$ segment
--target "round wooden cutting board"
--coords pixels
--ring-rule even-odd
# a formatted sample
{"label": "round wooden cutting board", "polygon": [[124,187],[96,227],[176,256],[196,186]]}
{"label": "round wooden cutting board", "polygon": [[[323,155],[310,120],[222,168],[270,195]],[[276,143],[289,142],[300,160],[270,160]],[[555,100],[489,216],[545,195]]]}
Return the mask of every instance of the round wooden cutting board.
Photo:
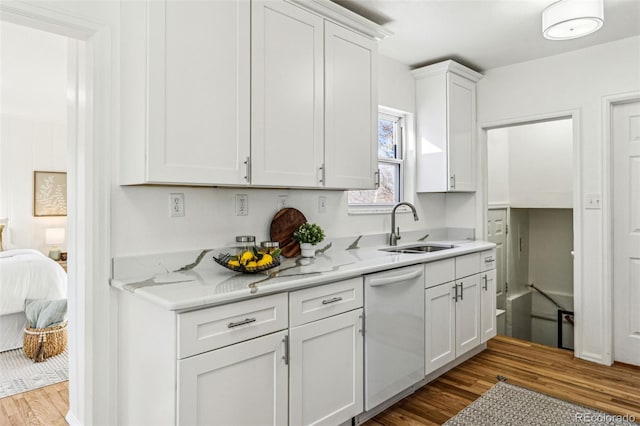
{"label": "round wooden cutting board", "polygon": [[300,255],[300,248],[299,243],[292,239],[293,234],[301,224],[308,222],[303,213],[294,208],[283,208],[277,212],[271,222],[270,229],[270,235],[271,241],[275,241],[279,242],[282,256],[289,258]]}

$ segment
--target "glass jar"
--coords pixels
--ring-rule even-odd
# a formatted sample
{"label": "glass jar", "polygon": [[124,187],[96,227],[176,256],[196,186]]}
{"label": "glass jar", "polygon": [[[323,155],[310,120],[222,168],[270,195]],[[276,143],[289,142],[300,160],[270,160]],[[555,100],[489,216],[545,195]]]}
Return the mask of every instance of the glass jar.
{"label": "glass jar", "polygon": [[242,256],[243,252],[250,251],[253,253],[253,249],[256,247],[255,242],[255,236],[245,235],[241,236],[236,236],[236,244],[237,242],[236,251],[236,256]]}
{"label": "glass jar", "polygon": [[260,244],[261,250],[268,254],[273,255],[279,248],[279,242],[275,241],[262,241]]}

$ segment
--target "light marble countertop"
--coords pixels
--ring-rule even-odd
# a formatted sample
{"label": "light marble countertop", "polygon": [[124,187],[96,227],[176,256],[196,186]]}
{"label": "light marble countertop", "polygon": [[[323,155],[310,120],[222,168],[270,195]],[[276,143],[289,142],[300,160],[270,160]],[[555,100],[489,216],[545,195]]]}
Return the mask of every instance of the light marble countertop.
{"label": "light marble countertop", "polygon": [[[455,248],[429,253],[412,254],[396,253],[379,250],[388,247],[384,242],[384,237],[362,237],[320,242],[319,248],[329,247],[324,252],[311,259],[299,258],[281,258],[281,265],[264,273],[243,274],[228,270],[214,261],[213,256],[230,249],[212,249],[114,258],[111,286],[120,290],[130,292],[168,310],[181,311],[228,303],[265,295],[329,283],[362,275],[466,254],[495,248],[495,244],[486,241],[452,240],[428,240],[429,244],[453,244]],[[404,238],[398,247],[416,244],[421,233],[417,232]]]}

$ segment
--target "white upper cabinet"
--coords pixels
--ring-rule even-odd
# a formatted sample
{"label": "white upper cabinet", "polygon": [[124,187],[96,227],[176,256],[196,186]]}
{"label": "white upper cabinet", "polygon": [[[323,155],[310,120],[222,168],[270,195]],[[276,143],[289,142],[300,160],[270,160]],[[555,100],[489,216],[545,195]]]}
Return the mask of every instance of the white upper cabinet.
{"label": "white upper cabinet", "polygon": [[254,1],[252,3],[252,152],[252,183],[258,185],[315,187],[321,185],[324,141],[323,115],[323,18],[284,1]]}
{"label": "white upper cabinet", "polygon": [[417,109],[417,192],[471,192],[476,190],[475,165],[476,121],[476,83],[482,75],[451,60],[417,69],[413,71],[416,81]]}
{"label": "white upper cabinet", "polygon": [[122,83],[121,184],[163,183],[172,184],[247,184],[247,172],[245,162],[249,154],[250,136],[250,6],[248,1],[221,0],[217,1],[173,1],[123,2],[122,7]]}
{"label": "white upper cabinet", "polygon": [[330,22],[325,22],[325,187],[359,189],[374,189],[374,175],[377,170],[377,42]]}
{"label": "white upper cabinet", "polygon": [[137,2],[123,2],[121,6],[121,83],[120,184],[228,185],[357,189],[373,188],[376,167],[377,55],[376,40],[390,34],[379,26],[327,0],[149,0]]}

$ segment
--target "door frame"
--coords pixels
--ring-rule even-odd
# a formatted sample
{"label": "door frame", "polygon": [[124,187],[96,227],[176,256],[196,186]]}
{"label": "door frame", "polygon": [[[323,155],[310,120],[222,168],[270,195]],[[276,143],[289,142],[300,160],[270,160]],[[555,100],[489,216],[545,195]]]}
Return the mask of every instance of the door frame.
{"label": "door frame", "polygon": [[604,344],[605,352],[603,361],[610,365],[614,362],[614,343],[613,293],[614,289],[613,284],[614,273],[613,268],[613,243],[613,206],[612,202],[613,184],[613,165],[612,116],[613,108],[617,105],[634,102],[640,102],[640,90],[603,97],[602,102],[602,190],[603,256],[603,277],[605,321],[603,325],[604,333]]}
{"label": "door frame", "polygon": [[[488,189],[488,156],[487,131],[495,129],[565,119],[572,119],[573,157],[573,172],[572,176],[573,184],[572,194],[573,206],[573,236],[574,258],[573,266],[575,326],[574,335],[574,357],[582,353],[582,333],[583,329],[581,321],[583,316],[582,301],[582,213],[581,146],[581,115],[578,109],[543,114],[513,118],[491,122],[479,123],[478,128],[478,163],[479,177],[478,188],[483,189],[476,194],[476,228],[481,230],[480,234],[486,241],[487,235]],[[604,314],[607,320],[611,320],[611,315]]]}
{"label": "door frame", "polygon": [[30,2],[2,1],[0,5],[0,20],[66,36],[72,39],[70,53],[71,65],[75,59],[77,67],[69,72],[70,81],[76,80],[80,85],[69,108],[68,139],[68,172],[70,188],[68,202],[68,249],[76,257],[70,259],[68,265],[69,284],[68,297],[69,339],[69,411],[65,418],[70,425],[95,424],[117,424],[116,384],[116,326],[115,298],[110,289],[110,200],[112,128],[112,56],[111,29],[109,25],[80,18],[72,13],[49,4],[46,8]]}

